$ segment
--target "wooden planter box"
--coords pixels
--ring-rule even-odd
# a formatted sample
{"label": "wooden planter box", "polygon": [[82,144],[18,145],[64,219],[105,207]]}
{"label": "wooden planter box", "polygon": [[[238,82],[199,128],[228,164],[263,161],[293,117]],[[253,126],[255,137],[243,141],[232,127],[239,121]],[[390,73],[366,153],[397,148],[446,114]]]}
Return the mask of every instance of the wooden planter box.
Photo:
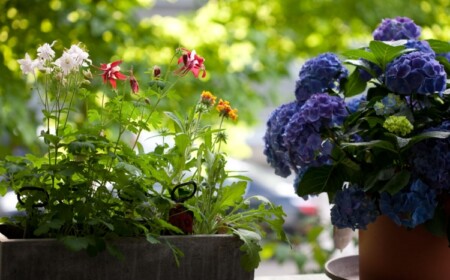
{"label": "wooden planter box", "polygon": [[125,238],[117,241],[117,246],[125,256],[124,260],[119,260],[105,251],[95,257],[91,257],[84,252],[72,252],[57,241],[52,239],[8,239],[0,233],[0,280],[11,280],[15,279],[26,280],[125,280],[151,280],[155,279],[170,280],[254,280],[254,272],[247,272],[241,266],[240,262],[241,252],[239,248],[243,243],[237,238],[230,235],[211,235],[169,236],[161,237],[180,249],[185,254],[180,260],[180,265],[177,267],[172,251],[163,241],[159,244],[149,244],[145,239],[137,238]]}

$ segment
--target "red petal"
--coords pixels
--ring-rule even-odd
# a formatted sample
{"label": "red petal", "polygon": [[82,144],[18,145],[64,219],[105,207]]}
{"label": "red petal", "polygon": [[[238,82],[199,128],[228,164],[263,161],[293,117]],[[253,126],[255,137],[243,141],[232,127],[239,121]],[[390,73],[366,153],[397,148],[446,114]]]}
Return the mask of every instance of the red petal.
{"label": "red petal", "polygon": [[116,89],[116,83],[115,79],[109,79],[109,81],[113,88]]}
{"label": "red petal", "polygon": [[125,75],[119,72],[115,72],[117,73],[114,73],[115,77],[120,80],[126,80],[128,77]]}
{"label": "red petal", "polygon": [[112,68],[122,63],[122,60],[117,60],[119,61],[115,61],[111,63],[111,68]]}

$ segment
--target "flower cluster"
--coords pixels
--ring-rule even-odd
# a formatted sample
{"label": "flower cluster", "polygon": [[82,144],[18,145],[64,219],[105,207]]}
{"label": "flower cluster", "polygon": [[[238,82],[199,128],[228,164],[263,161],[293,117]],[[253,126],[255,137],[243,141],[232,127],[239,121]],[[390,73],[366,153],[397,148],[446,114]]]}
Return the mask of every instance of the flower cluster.
{"label": "flower cluster", "polygon": [[62,55],[54,61],[55,53],[52,48],[55,42],[51,44],[46,43],[37,49],[37,58],[33,60],[30,57],[27,52],[24,59],[19,59],[20,68],[24,74],[34,74],[37,69],[49,73],[56,71],[63,74],[63,76],[67,76],[69,73],[78,71],[80,67],[86,67],[93,62],[88,58],[89,54],[78,45],[72,45],[69,49],[64,51]]}
{"label": "flower cluster", "polygon": [[385,41],[393,41],[397,40],[408,39],[417,40],[420,36],[421,31],[421,27],[417,26],[412,20],[406,17],[397,17],[393,19],[384,19],[376,29],[374,30],[373,35],[374,40]]}
{"label": "flower cluster", "polygon": [[334,90],[339,90],[339,85],[342,79],[348,76],[348,70],[342,65],[337,56],[331,53],[326,53],[307,61],[302,67],[299,73],[299,77],[296,82],[295,95],[298,102],[303,102],[309,98],[311,94],[326,92]]}
{"label": "flower cluster", "polygon": [[320,93],[312,95],[301,107],[299,111],[294,114],[286,125],[283,137],[285,147],[286,147],[289,160],[291,166],[295,167],[296,170],[306,166],[316,166],[325,164],[329,162],[332,148],[332,142],[326,139],[322,139],[321,132],[325,129],[340,125],[342,124],[344,118],[347,114],[345,107],[344,100],[338,97]]}
{"label": "flower cluster", "polygon": [[395,93],[409,95],[414,94],[432,94],[437,93],[441,94],[446,89],[446,73],[443,66],[435,59],[435,55],[430,54],[427,52],[416,51],[401,56],[390,63],[387,67],[385,76],[387,88]]}
{"label": "flower cluster", "polygon": [[[442,214],[450,194],[450,96],[447,90],[446,61],[440,62],[450,51],[450,43],[434,40],[419,40],[421,29],[410,18],[398,17],[383,20],[373,33],[373,39],[367,47],[347,51],[342,55],[348,59],[342,61],[334,54],[326,53],[306,61],[295,84],[295,94],[296,102],[280,106],[270,116],[264,138],[267,161],[281,177],[295,173],[294,186],[298,195],[303,197],[327,192],[332,203],[331,214],[332,223],[339,228],[364,229],[380,215],[386,215],[399,225],[410,228],[426,223],[450,228],[448,221],[450,213]],[[354,69],[349,75],[343,64],[351,65]]]}

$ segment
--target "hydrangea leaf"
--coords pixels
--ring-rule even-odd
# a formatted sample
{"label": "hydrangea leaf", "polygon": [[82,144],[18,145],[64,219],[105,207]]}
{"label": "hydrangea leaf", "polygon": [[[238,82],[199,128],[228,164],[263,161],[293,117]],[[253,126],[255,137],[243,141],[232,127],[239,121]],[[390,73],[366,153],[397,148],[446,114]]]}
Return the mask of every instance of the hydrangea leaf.
{"label": "hydrangea leaf", "polygon": [[385,191],[393,195],[405,187],[409,182],[411,176],[411,172],[406,170],[401,170],[401,171],[397,173],[386,183],[384,187],[381,191]]}
{"label": "hydrangea leaf", "polygon": [[363,49],[357,49],[353,50],[349,50],[344,52],[343,55],[351,59],[364,59],[373,63],[378,64],[379,63],[374,53],[367,51]]}
{"label": "hydrangea leaf", "polygon": [[352,72],[352,73],[349,77],[344,86],[345,97],[351,97],[356,95],[364,91],[366,87],[367,83],[363,80],[360,77],[359,71],[356,70]]}
{"label": "hydrangea leaf", "polygon": [[382,69],[385,69],[385,66],[391,61],[395,58],[404,53],[412,51],[411,49],[405,49],[404,45],[395,46],[379,41],[371,41],[369,45],[370,50],[374,53],[375,57],[376,57],[377,63]]}
{"label": "hydrangea leaf", "polygon": [[430,39],[428,40],[427,40],[430,46],[433,50],[434,51],[439,54],[440,53],[445,53],[450,52],[450,43],[434,39]]}

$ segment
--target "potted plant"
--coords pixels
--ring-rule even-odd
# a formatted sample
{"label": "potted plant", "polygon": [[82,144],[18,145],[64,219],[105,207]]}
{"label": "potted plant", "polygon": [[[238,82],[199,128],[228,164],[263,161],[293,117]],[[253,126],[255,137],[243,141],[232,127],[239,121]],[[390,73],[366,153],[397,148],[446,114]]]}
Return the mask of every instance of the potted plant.
{"label": "potted plant", "polygon": [[[450,143],[450,95],[447,89],[447,74],[450,70],[448,56],[450,49],[449,43],[437,40],[418,40],[422,30],[410,18],[398,17],[383,20],[373,33],[374,39],[366,46],[344,52],[344,62],[334,53],[325,53],[309,60],[302,66],[295,87],[295,100],[276,109],[269,118],[265,137],[265,156],[277,175],[285,177],[294,172],[295,178],[294,186],[298,195],[304,197],[326,192],[331,202],[331,221],[339,235],[341,228],[360,229],[359,247],[360,279],[438,279],[449,274],[450,251],[447,246],[450,239],[449,233]],[[394,230],[386,234],[379,230],[378,225],[385,222]],[[369,243],[378,248],[378,252],[366,252]],[[401,250],[396,248],[397,243],[408,249],[405,255],[400,255]],[[423,237],[420,241],[412,238],[418,230]],[[377,266],[367,268],[366,264],[373,260],[378,262]],[[399,231],[406,236],[395,237],[393,231]],[[440,246],[430,245],[435,240]],[[374,241],[369,241],[369,235],[373,235]],[[434,234],[425,231],[425,227]],[[445,239],[446,231],[449,241]]]}
{"label": "potted plant", "polygon": [[[205,77],[206,71],[203,58],[192,51],[182,48],[176,50],[173,61],[178,57],[175,67],[169,64],[165,69],[155,66],[151,69],[147,86],[141,87],[130,66],[128,71],[123,71],[121,60],[94,66],[82,44],[73,45],[55,60],[54,43],[41,45],[37,50],[37,58],[32,60],[28,54],[18,62],[23,73],[34,80],[33,92],[39,99],[42,109],[43,127],[39,136],[45,149],[44,154],[29,154],[22,156],[7,156],[0,164],[1,173],[0,194],[11,188],[17,194],[19,215],[1,218],[0,243],[0,279],[92,279],[92,274],[97,279],[146,279],[150,274],[155,279],[253,279],[253,269],[259,265],[260,242],[268,225],[282,240],[286,240],[282,227],[284,214],[281,208],[258,196],[244,199],[248,178],[226,165],[227,157],[222,149],[226,143],[225,122],[237,120],[237,110],[232,108],[227,100],[218,100],[209,90],[198,94],[198,102],[184,112],[162,111],[158,108],[162,103],[174,100],[173,85],[191,72],[195,78]],[[249,208],[249,201],[255,199],[260,201],[258,208]],[[91,86],[101,77],[105,85],[99,88]]]}

